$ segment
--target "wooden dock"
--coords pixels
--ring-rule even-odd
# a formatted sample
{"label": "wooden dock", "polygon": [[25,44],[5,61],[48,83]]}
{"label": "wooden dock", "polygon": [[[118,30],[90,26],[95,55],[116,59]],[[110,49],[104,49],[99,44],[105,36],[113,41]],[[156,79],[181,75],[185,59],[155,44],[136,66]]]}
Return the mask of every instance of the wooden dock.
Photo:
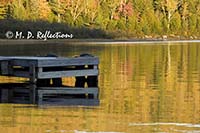
{"label": "wooden dock", "polygon": [[[17,84],[10,84],[8,83],[0,84],[0,88],[4,94],[4,96],[11,94],[6,92],[4,88],[9,88],[9,91],[12,90],[12,92],[21,92],[22,94],[28,91],[28,94],[30,94],[30,102],[34,104],[37,103],[43,103],[46,96],[53,95],[53,96],[64,95],[84,95],[88,98],[92,98],[97,99],[98,97],[98,74],[99,72],[98,67],[99,61],[98,57],[91,56],[91,55],[86,54],[76,57],[69,58],[61,57],[38,57],[26,56],[12,57],[0,56],[0,75],[3,76],[21,77],[28,78],[30,82],[21,84],[15,83]],[[64,86],[62,83],[62,77],[75,77],[76,81],[74,86]],[[7,98],[0,98],[5,100]]]}

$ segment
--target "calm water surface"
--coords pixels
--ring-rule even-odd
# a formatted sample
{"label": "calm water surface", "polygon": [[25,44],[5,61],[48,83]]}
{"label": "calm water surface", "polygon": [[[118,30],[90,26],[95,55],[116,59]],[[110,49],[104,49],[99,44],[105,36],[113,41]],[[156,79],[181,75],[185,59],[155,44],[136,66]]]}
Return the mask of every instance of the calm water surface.
{"label": "calm water surface", "polygon": [[[100,57],[100,68],[99,83],[100,93],[99,97],[101,105],[92,107],[83,107],[79,106],[69,107],[50,107],[40,108],[35,106],[16,104],[0,104],[0,132],[5,133],[90,133],[94,132],[113,133],[149,133],[153,132],[157,133],[189,133],[200,133],[200,43],[185,43],[175,44],[172,43],[168,44],[146,44],[96,45],[71,45],[67,44],[53,45],[10,45],[8,46],[4,45],[0,46],[0,55],[45,55],[49,53],[55,53],[60,56],[73,56],[82,53],[91,53]],[[16,80],[11,78],[1,77],[1,82]]]}

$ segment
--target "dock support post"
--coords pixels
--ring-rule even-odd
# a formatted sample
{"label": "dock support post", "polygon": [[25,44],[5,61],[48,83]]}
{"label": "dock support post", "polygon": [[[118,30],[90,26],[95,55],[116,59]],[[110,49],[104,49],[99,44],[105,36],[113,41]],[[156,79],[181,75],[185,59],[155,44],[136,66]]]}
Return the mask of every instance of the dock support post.
{"label": "dock support post", "polygon": [[33,84],[29,86],[31,87],[29,88],[30,90],[30,94],[29,92],[30,96],[30,102],[31,104],[35,104],[36,102],[36,85]]}
{"label": "dock support post", "polygon": [[[88,76],[87,79],[87,83],[88,87],[97,87],[98,85],[98,76]],[[98,69],[98,66],[90,65],[87,67],[90,69]]]}
{"label": "dock support post", "polygon": [[30,81],[33,85],[34,84],[36,83],[36,74],[35,65],[33,64],[32,63],[29,67]]}
{"label": "dock support post", "polygon": [[38,104],[42,104],[43,100],[43,92],[42,91],[38,91]]}
{"label": "dock support post", "polygon": [[11,61],[8,61],[4,60],[6,61],[1,61],[0,67],[1,69],[1,74],[4,75],[9,75],[13,73],[11,63]]}
{"label": "dock support post", "polygon": [[1,102],[4,103],[8,103],[9,101],[9,89],[2,89],[1,92]]}
{"label": "dock support post", "polygon": [[98,92],[96,93],[94,93],[93,96],[94,99],[98,99]]}
{"label": "dock support post", "polygon": [[35,65],[33,64],[32,63],[29,67],[30,80],[31,84],[30,89],[30,103],[35,104],[36,102],[36,74]]}
{"label": "dock support post", "polygon": [[[75,87],[84,87],[86,80],[85,76],[79,76],[75,77],[76,79],[75,83]],[[83,69],[86,67],[83,65],[81,66],[76,66],[76,69]]]}

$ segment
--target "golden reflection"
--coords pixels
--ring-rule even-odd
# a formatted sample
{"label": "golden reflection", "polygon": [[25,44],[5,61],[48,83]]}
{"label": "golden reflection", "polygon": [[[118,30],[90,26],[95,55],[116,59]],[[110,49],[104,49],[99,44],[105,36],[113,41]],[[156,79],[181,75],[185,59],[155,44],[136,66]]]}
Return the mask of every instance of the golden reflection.
{"label": "golden reflection", "polygon": [[[100,98],[101,103],[99,107],[62,107],[58,108],[48,107],[47,108],[27,107],[23,105],[7,104],[0,104],[0,132],[20,133],[51,132],[51,133],[62,132],[72,133],[80,131],[86,131],[90,132],[94,131],[115,132],[126,132],[130,133],[135,132],[142,132],[146,133],[153,132],[169,132],[200,131],[200,53],[200,48],[199,44],[189,44],[187,45],[132,45],[108,46],[104,45],[87,47],[87,49],[80,49],[85,47],[81,45],[79,50],[78,48],[68,54],[73,55],[79,52],[86,52],[90,51],[94,54],[96,53],[100,58],[100,74],[99,78]],[[1,82],[11,82],[19,80],[24,81],[23,79],[13,79],[6,77],[0,77]],[[66,85],[73,85],[75,79],[71,78],[62,79]],[[183,123],[177,127],[177,123]],[[101,48],[101,52],[97,50]]]}

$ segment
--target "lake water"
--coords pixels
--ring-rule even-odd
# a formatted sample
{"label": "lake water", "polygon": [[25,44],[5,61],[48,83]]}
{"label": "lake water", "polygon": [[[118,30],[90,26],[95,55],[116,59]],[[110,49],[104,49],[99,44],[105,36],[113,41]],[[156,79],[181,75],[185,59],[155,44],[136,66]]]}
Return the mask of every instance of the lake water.
{"label": "lake water", "polygon": [[[12,45],[0,45],[0,55],[45,55],[49,53],[54,53],[58,55],[67,57],[81,54],[82,53],[90,53],[100,57],[99,94],[100,106],[81,106],[45,107],[41,108],[33,105],[11,104],[0,104],[0,132],[5,133],[93,133],[144,133],[200,133],[200,43],[174,43],[154,44],[112,44],[85,45],[54,44]],[[23,80],[4,77],[0,77],[1,81],[4,82],[15,80]]]}

